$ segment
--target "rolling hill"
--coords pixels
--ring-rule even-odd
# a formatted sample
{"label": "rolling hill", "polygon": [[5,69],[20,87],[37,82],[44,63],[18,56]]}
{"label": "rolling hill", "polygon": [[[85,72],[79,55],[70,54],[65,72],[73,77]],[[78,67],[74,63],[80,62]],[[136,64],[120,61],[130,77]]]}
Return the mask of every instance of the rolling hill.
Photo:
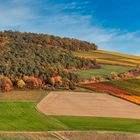
{"label": "rolling hill", "polygon": [[3,78],[3,76],[9,77],[12,81],[14,83],[16,83],[18,79],[22,79],[25,75],[26,76],[38,77],[43,80],[45,84],[50,83],[54,84],[54,79],[51,78],[55,77],[59,77],[58,76],[65,80],[68,84],[70,81],[74,83],[78,80],[77,76],[69,70],[77,69],[88,68],[87,69],[100,67],[99,66],[95,61],[96,60],[89,60],[87,59],[74,56],[71,51],[84,50],[96,50],[97,48],[96,44],[89,43],[85,41],[75,40],[77,39],[62,38],[54,36],[41,34],[27,33],[16,32],[8,31],[3,31],[5,32],[0,32],[0,50],[1,48],[0,57],[0,74]]}
{"label": "rolling hill", "polygon": [[[91,102],[96,101],[94,107],[106,104],[105,101],[105,95],[108,99],[109,95],[101,94],[99,95],[90,93],[92,95],[98,96],[93,98],[89,102],[87,92],[94,90],[94,86],[100,84],[99,89],[108,87],[113,86],[111,90],[123,91],[125,86],[127,92],[136,92],[136,94],[132,94],[132,98],[139,94],[139,85],[140,81],[131,79],[119,81],[106,81],[104,84],[96,83],[89,85],[91,89],[87,90],[84,88],[74,88],[83,77],[84,80],[89,79],[93,76],[101,76],[104,78],[108,77],[112,71],[119,73],[125,72],[135,68],[139,63],[140,57],[99,50],[97,46],[94,44],[74,39],[64,38],[49,35],[29,33],[24,33],[8,31],[0,32],[0,86],[1,90],[6,89],[7,92],[12,84],[14,90],[0,95],[0,101],[1,113],[0,129],[3,131],[54,131],[75,130],[79,131],[95,130],[121,131],[138,132],[140,131],[140,121],[136,119],[115,118],[96,116],[98,117],[90,116],[62,116],[58,114],[56,116],[48,115],[46,116],[40,113],[36,106],[39,101],[50,92],[50,91],[59,89],[60,92],[65,89],[66,90],[70,89],[76,91],[81,92],[81,98],[77,92],[71,94],[67,90],[63,99],[62,94],[58,97],[62,97],[62,101],[57,98],[50,100],[51,105],[57,106],[64,101],[71,107],[75,108],[76,102],[79,111],[81,111],[81,102],[83,102],[83,108],[86,113],[87,111],[86,105],[90,105]],[[108,104],[114,111],[114,107],[109,103],[114,101],[112,99]],[[68,96],[74,95],[70,103]],[[56,100],[61,102],[56,104]],[[100,102],[97,103],[97,97]],[[134,86],[136,90],[132,90]],[[118,109],[116,107],[115,114]],[[115,100],[115,97],[110,97]],[[77,95],[77,101],[75,100]],[[65,108],[59,108],[63,110]],[[94,109],[92,113],[95,113]],[[88,110],[90,111],[94,108]],[[28,90],[33,89],[35,90]]]}
{"label": "rolling hill", "polygon": [[124,66],[126,67],[122,66],[116,65],[102,64],[100,69],[93,69],[83,70],[79,70],[75,71],[75,75],[76,73],[81,79],[85,80],[89,80],[94,76],[100,76],[104,78],[106,78],[110,76],[111,72],[114,72],[118,74],[123,73],[130,70],[134,69],[134,67],[128,66]]}
{"label": "rolling hill", "polygon": [[[85,42],[87,41],[82,41],[75,39],[66,38],[62,38],[55,36],[44,34],[26,33],[7,31],[3,31],[5,32],[0,32],[0,50],[1,48],[0,57],[0,77],[9,77],[11,80],[14,86],[17,86],[17,80],[19,84],[24,84],[22,80],[23,80],[25,76],[31,77],[30,80],[36,78],[40,78],[45,85],[53,86],[57,87],[62,86],[72,86],[80,80],[83,79],[89,79],[93,76],[101,76],[105,78],[109,76],[112,71],[119,73],[125,72],[134,68],[140,64],[140,57],[112,52],[100,50],[98,50],[98,46],[93,43]],[[34,83],[29,85],[35,85]]]}

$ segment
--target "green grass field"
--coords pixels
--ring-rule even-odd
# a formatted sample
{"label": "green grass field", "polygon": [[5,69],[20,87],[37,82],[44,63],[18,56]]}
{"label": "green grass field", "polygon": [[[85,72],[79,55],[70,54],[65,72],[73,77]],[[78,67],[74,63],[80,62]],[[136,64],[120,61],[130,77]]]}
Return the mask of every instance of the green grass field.
{"label": "green grass field", "polygon": [[106,130],[121,131],[125,131],[140,132],[140,120],[123,119],[107,118],[86,117],[58,116],[46,116],[41,114],[35,110],[35,107],[36,103],[32,101],[25,102],[19,102],[1,101],[0,104],[0,130],[3,131],[38,131],[57,130]]}
{"label": "green grass field", "polygon": [[138,79],[124,79],[126,80],[112,81],[104,82],[104,84],[110,85],[118,88],[126,91],[133,95],[139,95],[140,97],[140,80]]}
{"label": "green grass field", "polygon": [[140,120],[112,118],[106,118],[91,117],[87,117],[59,116],[46,116],[38,112],[35,108],[36,104],[36,100],[30,100],[24,101],[26,100],[15,101],[1,100],[0,103],[0,131],[38,131],[59,130],[83,130],[81,131],[88,130],[99,130],[120,131],[140,132]]}
{"label": "green grass field", "polygon": [[101,76],[105,78],[109,76],[111,73],[111,72],[115,72],[119,74],[120,73],[122,73],[135,68],[131,67],[126,67],[122,66],[108,65],[102,65],[102,68],[100,69],[94,69],[86,70],[82,70],[75,72],[77,74],[81,77],[79,78],[85,79],[83,80],[89,79],[93,76]]}

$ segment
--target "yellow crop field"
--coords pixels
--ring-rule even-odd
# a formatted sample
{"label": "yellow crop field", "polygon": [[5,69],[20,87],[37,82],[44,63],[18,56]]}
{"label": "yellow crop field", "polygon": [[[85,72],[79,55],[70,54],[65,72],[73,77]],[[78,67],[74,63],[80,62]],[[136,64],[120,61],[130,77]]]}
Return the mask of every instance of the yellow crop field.
{"label": "yellow crop field", "polygon": [[135,66],[140,65],[140,57],[138,56],[136,56],[124,54],[113,52],[101,50],[97,50],[95,51],[84,51],[74,52],[74,55],[79,57],[83,57],[87,59],[96,59],[97,61],[98,62],[104,64],[118,65],[123,66],[133,66],[131,67]]}
{"label": "yellow crop field", "polygon": [[128,59],[122,59],[122,61],[133,63],[137,65],[140,65],[140,60]]}
{"label": "yellow crop field", "polygon": [[116,52],[107,51],[103,50],[96,50],[95,52],[101,53],[115,55],[113,56],[118,56],[126,58],[133,59],[140,60],[140,56],[136,56],[132,55],[124,54]]}
{"label": "yellow crop field", "polygon": [[133,64],[127,63],[116,61],[111,60],[97,59],[97,62],[104,64],[118,65],[128,66],[132,66],[133,67],[137,65]]}

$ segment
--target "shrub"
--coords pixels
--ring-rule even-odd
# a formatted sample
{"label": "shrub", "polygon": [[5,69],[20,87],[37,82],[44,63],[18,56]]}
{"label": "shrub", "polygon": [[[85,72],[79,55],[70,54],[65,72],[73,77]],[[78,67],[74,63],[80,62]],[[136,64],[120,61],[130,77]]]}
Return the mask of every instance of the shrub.
{"label": "shrub", "polygon": [[43,86],[43,82],[40,78],[32,77],[34,76],[29,76],[26,81],[26,84],[27,88],[33,89],[36,88],[41,88]]}
{"label": "shrub", "polygon": [[50,80],[50,84],[53,86],[58,87],[62,86],[62,77],[60,76],[54,76],[56,77],[51,77]]}
{"label": "shrub", "polygon": [[118,75],[121,79],[130,78],[134,78],[136,76],[131,72],[124,72],[126,73],[122,73]]}
{"label": "shrub", "polygon": [[137,76],[136,79],[140,80],[140,76]]}
{"label": "shrub", "polygon": [[105,79],[103,77],[99,76],[93,76],[91,79],[91,81],[96,82],[94,83],[101,82],[105,81]]}
{"label": "shrub", "polygon": [[119,80],[120,78],[116,72],[111,72],[110,79],[113,80]]}
{"label": "shrub", "polygon": [[1,82],[4,78],[4,75],[0,75],[0,80]]}
{"label": "shrub", "polygon": [[45,90],[52,90],[52,88],[48,85],[43,85],[42,89]]}
{"label": "shrub", "polygon": [[11,80],[7,77],[4,77],[1,84],[2,91],[11,91],[13,88],[13,84]]}
{"label": "shrub", "polygon": [[4,76],[2,75],[0,75],[0,90],[2,85],[2,81],[4,78]]}
{"label": "shrub", "polygon": [[124,72],[125,78],[134,78],[134,74],[133,74],[130,72],[126,72],[125,74]]}
{"label": "shrub", "polygon": [[54,77],[53,77],[56,83],[57,82],[62,82],[62,77],[60,76],[56,76]]}
{"label": "shrub", "polygon": [[140,72],[140,65],[138,65],[136,69],[137,72]]}
{"label": "shrub", "polygon": [[55,85],[55,81],[54,77],[51,77],[49,81],[49,82],[53,87]]}
{"label": "shrub", "polygon": [[95,82],[96,81],[96,77],[94,76],[92,76],[91,79],[91,81]]}
{"label": "shrub", "polygon": [[23,79],[25,82],[28,78],[28,76],[24,76]]}
{"label": "shrub", "polygon": [[71,90],[75,90],[75,83],[71,82],[69,84],[69,89]]}
{"label": "shrub", "polygon": [[26,84],[25,83],[22,79],[20,80],[18,80],[17,85],[20,89],[21,88],[25,87]]}
{"label": "shrub", "polygon": [[64,78],[63,81],[63,87],[67,88],[68,90],[69,88],[69,86],[70,80],[66,78]]}

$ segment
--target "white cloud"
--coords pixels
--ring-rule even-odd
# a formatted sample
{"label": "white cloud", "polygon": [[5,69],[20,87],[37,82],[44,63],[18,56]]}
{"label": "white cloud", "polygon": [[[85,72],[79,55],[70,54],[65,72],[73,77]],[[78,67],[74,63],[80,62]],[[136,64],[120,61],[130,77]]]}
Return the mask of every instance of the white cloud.
{"label": "white cloud", "polygon": [[[3,3],[0,7],[0,29],[14,29],[22,31],[38,32],[70,37],[76,38],[89,41],[91,42],[95,42],[102,49],[107,49],[115,51],[120,51],[126,53],[140,54],[139,48],[140,40],[140,31],[132,32],[122,31],[118,29],[106,28],[103,27],[96,24],[92,24],[94,23],[94,15],[83,15],[79,12],[74,12],[74,8],[76,11],[78,8],[82,10],[85,8],[83,7],[89,4],[88,0],[80,4],[75,2],[74,2],[63,4],[65,3],[55,3],[48,1],[47,0],[44,4],[42,1],[32,0],[12,0],[5,3]],[[67,12],[64,12],[67,10],[72,10],[71,13]]]}

